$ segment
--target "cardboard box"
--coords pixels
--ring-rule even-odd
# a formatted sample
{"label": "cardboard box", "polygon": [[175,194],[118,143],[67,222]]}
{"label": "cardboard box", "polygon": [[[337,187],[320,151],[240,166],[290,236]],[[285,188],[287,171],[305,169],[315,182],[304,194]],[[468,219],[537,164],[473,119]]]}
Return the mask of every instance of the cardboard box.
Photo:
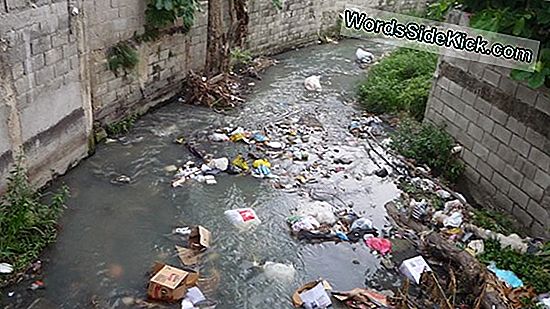
{"label": "cardboard box", "polygon": [[330,296],[325,292],[333,289],[328,282],[324,280],[318,280],[320,281],[315,281],[307,283],[301,287],[297,290],[295,292],[292,297],[292,301],[294,306],[299,308],[304,306],[304,302],[301,295],[308,294],[306,298],[316,298],[321,301],[330,303]]}
{"label": "cardboard box", "polygon": [[150,279],[148,289],[148,297],[151,299],[169,302],[177,301],[183,299],[186,294],[188,287],[193,287],[197,282],[200,275],[196,272],[188,272],[168,265],[158,264],[154,268],[154,276]]}
{"label": "cardboard box", "polygon": [[399,269],[401,273],[417,284],[419,284],[422,273],[426,271],[432,271],[427,263],[422,256],[416,256],[416,257],[403,261]]}
{"label": "cardboard box", "polygon": [[198,250],[201,251],[206,249],[209,248],[210,244],[211,236],[211,232],[205,228],[201,226],[196,226],[198,227],[193,228],[189,237],[189,248],[194,250]]}
{"label": "cardboard box", "polygon": [[201,253],[195,250],[190,249],[182,247],[176,245],[175,247],[179,258],[183,264],[183,265],[187,266],[191,266],[199,264],[199,260]]}

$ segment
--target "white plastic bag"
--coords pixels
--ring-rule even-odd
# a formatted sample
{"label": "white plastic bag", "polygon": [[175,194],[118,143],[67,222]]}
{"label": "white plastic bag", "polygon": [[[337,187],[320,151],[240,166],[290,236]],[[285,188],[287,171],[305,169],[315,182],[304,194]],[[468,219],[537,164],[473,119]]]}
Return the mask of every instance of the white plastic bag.
{"label": "white plastic bag", "polygon": [[298,210],[297,215],[302,216],[311,216],[315,218],[319,223],[323,224],[334,225],[337,221],[337,219],[333,212],[333,207],[327,202],[318,201],[316,202],[301,205]]}
{"label": "white plastic bag", "polygon": [[233,225],[240,229],[245,229],[261,224],[261,220],[258,217],[253,209],[249,208],[241,208],[237,209],[228,210],[224,212],[226,216]]}

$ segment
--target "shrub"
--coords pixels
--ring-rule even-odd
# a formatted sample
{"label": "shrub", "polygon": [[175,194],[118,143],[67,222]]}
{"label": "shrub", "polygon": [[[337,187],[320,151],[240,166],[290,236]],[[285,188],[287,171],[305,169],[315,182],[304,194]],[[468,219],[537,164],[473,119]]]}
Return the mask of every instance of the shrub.
{"label": "shrub", "polygon": [[433,72],[435,71],[437,59],[437,55],[428,52],[415,50],[404,48],[400,48],[381,60],[382,61],[371,68],[366,79],[360,86],[358,92],[360,101],[365,107],[368,110],[375,113],[395,113],[403,111],[408,113],[413,116],[416,120],[422,120],[426,104],[430,89]]}
{"label": "shrub", "polygon": [[139,62],[139,57],[136,49],[129,45],[125,42],[121,42],[111,48],[109,52],[108,59],[108,65],[110,70],[116,74],[119,69],[123,69],[126,73],[127,72],[133,69]]}
{"label": "shrub", "polygon": [[56,222],[60,215],[69,192],[67,186],[51,196],[49,203],[44,203],[45,195],[36,192],[29,183],[24,169],[19,158],[17,165],[10,174],[7,191],[0,201],[0,255],[0,261],[13,264],[16,272],[20,271],[35,259],[45,247],[55,239],[56,233]]}
{"label": "shrub", "polygon": [[442,129],[430,124],[420,124],[414,121],[408,120],[404,120],[392,135],[391,147],[406,157],[416,160],[420,164],[425,164],[431,167],[436,176],[442,176],[449,181],[454,182],[460,177],[465,167],[456,156],[452,154],[452,149],[455,144],[451,136]]}

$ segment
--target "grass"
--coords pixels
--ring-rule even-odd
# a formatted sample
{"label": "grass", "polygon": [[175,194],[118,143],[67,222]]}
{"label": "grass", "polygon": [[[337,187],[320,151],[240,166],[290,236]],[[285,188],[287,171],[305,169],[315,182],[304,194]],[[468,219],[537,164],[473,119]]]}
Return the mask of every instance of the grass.
{"label": "grass", "polygon": [[46,246],[54,241],[57,233],[57,221],[64,207],[65,201],[69,194],[68,188],[64,187],[59,191],[50,196],[48,203],[44,202],[46,196],[36,191],[30,184],[20,158],[17,164],[10,174],[7,191],[0,201],[0,242],[0,262],[6,262],[13,265],[15,274],[25,269],[29,264],[35,260]]}
{"label": "grass", "polygon": [[135,122],[138,118],[138,114],[132,114],[120,120],[107,125],[105,129],[109,137],[110,136],[116,136],[128,133],[133,126],[134,126]]}
{"label": "grass", "polygon": [[358,90],[359,100],[368,111],[379,114],[384,113],[396,113],[405,112],[420,122],[423,118],[426,104],[431,86],[432,78],[436,68],[437,59],[437,55],[432,53],[405,48],[400,48],[393,52],[371,68],[366,79],[360,86]]}
{"label": "grass", "polygon": [[506,235],[509,235],[513,233],[517,233],[513,226],[514,226],[512,221],[509,216],[501,212],[496,211],[488,209],[475,209],[474,211],[473,222],[475,225],[492,231]]}
{"label": "grass", "polygon": [[241,48],[235,48],[230,51],[230,66],[232,69],[238,66],[244,65],[248,65],[252,60],[253,57],[249,51],[240,49]]}
{"label": "grass", "polygon": [[464,170],[464,165],[452,152],[455,143],[451,136],[442,129],[430,124],[421,124],[406,118],[392,135],[392,142],[389,146],[407,158],[413,159],[419,164],[425,164],[429,166],[436,176],[441,176],[445,179],[451,182],[456,182],[462,174]]}
{"label": "grass", "polygon": [[543,250],[544,254],[538,255],[528,253],[522,254],[509,248],[501,248],[500,243],[496,240],[487,240],[485,243],[485,252],[480,256],[480,260],[485,263],[495,262],[500,269],[509,270],[513,271],[524,283],[533,286],[537,294],[548,292],[550,285],[550,243],[547,242]]}

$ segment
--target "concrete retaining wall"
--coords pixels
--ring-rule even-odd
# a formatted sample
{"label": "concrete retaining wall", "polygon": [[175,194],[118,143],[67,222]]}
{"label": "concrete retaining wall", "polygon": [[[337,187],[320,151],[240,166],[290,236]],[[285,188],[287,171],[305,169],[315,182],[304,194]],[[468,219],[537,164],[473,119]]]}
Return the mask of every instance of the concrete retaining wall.
{"label": "concrete retaining wall", "polygon": [[447,131],[465,147],[461,157],[466,165],[466,182],[478,203],[507,211],[535,235],[550,238],[550,90],[546,88],[535,90],[529,88],[525,83],[512,80],[509,76],[510,69],[455,58],[441,57],[428,103],[425,120],[438,124],[445,125]]}

